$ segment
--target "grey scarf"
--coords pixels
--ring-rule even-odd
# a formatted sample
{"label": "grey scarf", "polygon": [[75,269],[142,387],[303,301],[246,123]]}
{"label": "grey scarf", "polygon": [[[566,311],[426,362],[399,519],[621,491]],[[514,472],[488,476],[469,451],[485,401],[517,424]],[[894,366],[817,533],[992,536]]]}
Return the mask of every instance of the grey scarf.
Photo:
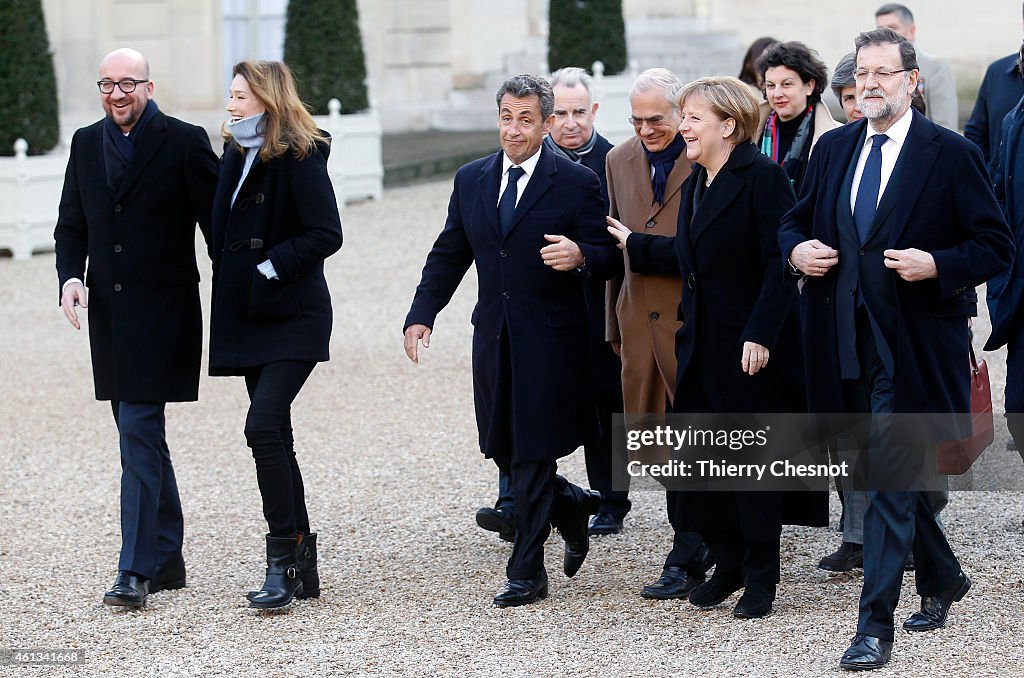
{"label": "grey scarf", "polygon": [[265,127],[261,124],[265,113],[260,114],[228,123],[227,128],[232,136],[233,140],[246,150],[244,165],[237,185],[231,199],[231,205],[233,205],[240,189],[256,158],[259,154],[258,150],[262,147],[264,141],[263,132]]}

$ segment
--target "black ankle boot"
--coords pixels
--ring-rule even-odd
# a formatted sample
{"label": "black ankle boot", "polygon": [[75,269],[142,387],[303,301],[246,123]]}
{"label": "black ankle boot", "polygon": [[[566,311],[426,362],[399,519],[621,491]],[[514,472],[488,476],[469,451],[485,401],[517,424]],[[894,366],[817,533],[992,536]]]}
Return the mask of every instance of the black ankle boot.
{"label": "black ankle boot", "polygon": [[296,549],[296,557],[298,572],[302,585],[302,590],[295,594],[298,599],[318,598],[320,594],[320,581],[317,568],[317,552],[316,545],[317,533],[302,535]]}
{"label": "black ankle boot", "polygon": [[302,591],[302,582],[299,578],[296,560],[296,539],[273,537],[266,536],[267,560],[266,576],[262,588],[250,597],[250,607],[260,609],[274,609],[282,607],[291,602],[294,596]]}

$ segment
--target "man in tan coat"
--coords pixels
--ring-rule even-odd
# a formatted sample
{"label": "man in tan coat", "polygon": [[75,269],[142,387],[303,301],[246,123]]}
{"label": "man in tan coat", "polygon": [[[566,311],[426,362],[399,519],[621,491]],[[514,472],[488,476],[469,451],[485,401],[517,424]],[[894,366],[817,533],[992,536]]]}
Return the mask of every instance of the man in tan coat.
{"label": "man in tan coat", "polygon": [[[611,216],[637,232],[675,236],[682,187],[690,172],[683,141],[677,130],[681,120],[675,94],[682,85],[677,77],[666,69],[656,68],[643,72],[634,83],[630,93],[631,119],[637,136],[611,150],[605,163]],[[677,317],[682,285],[679,277],[631,273],[627,254],[624,277],[608,282],[607,308],[607,338],[621,358],[624,411],[627,417],[669,411],[674,390],[676,372],[675,335],[681,324]],[[657,599],[685,598],[693,587],[702,582],[711,563],[709,554],[696,533],[675,530],[674,546],[666,561],[661,579],[643,589],[642,596]],[[681,502],[676,501],[679,493],[667,492],[668,517],[673,526],[680,524]],[[621,492],[626,511],[630,505],[625,492]],[[591,523],[604,518],[599,513]]]}

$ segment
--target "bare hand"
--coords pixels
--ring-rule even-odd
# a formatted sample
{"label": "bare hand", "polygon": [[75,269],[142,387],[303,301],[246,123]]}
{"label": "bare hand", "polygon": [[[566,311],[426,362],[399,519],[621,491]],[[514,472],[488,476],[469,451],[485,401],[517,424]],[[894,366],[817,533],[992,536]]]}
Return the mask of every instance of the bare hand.
{"label": "bare hand", "polygon": [[820,241],[816,239],[806,241],[793,248],[789,259],[790,263],[806,275],[813,277],[822,277],[834,266],[838,263],[838,251],[825,245]]}
{"label": "bare hand", "polygon": [[62,295],[61,304],[64,313],[69,322],[76,330],[80,330],[80,324],[75,306],[80,306],[83,308],[87,308],[86,292],[83,283],[75,282],[66,286]]}
{"label": "bare hand", "polygon": [[580,267],[584,262],[584,257],[578,245],[570,239],[562,235],[549,235],[545,234],[544,237],[548,242],[553,243],[542,248],[540,252],[543,262],[557,271],[570,271]]}
{"label": "bare hand", "polygon": [[429,347],[429,341],[431,333],[431,328],[421,324],[414,324],[406,328],[404,336],[404,349],[409,359],[414,363],[418,364],[418,346],[421,340],[425,349]]}
{"label": "bare hand", "polygon": [[741,367],[744,373],[752,376],[767,365],[769,358],[769,349],[762,345],[748,341],[743,343],[743,351],[741,361]]}
{"label": "bare hand", "polygon": [[622,223],[610,216],[606,216],[607,228],[608,232],[618,241],[617,245],[619,249],[625,249],[627,240],[632,231]]}
{"label": "bare hand", "polygon": [[621,341],[610,341],[609,343],[615,355],[621,358]]}
{"label": "bare hand", "polygon": [[888,249],[883,252],[886,267],[897,272],[900,277],[909,282],[914,282],[939,277],[933,256],[929,253],[915,248],[901,250]]}

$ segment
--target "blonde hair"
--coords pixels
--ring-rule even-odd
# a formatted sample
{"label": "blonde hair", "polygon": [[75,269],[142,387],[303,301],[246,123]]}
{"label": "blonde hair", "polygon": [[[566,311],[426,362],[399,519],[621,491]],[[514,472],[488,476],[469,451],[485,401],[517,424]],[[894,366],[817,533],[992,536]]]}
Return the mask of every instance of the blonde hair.
{"label": "blonde hair", "polygon": [[736,144],[752,141],[759,125],[759,103],[747,85],[737,78],[728,76],[702,78],[683,86],[678,92],[678,105],[682,107],[686,99],[692,96],[700,96],[704,98],[714,113],[723,120],[731,118],[735,121],[735,130],[726,140]]}
{"label": "blonde hair", "polygon": [[[319,130],[306,106],[299,98],[292,73],[287,65],[278,61],[240,61],[232,69],[233,76],[241,76],[246,80],[253,94],[266,109],[261,125],[264,141],[260,151],[261,161],[266,161],[282,155],[290,150],[301,160],[313,152],[318,142],[329,143],[329,139]],[[230,141],[232,137],[226,126],[221,129],[223,137]]]}

